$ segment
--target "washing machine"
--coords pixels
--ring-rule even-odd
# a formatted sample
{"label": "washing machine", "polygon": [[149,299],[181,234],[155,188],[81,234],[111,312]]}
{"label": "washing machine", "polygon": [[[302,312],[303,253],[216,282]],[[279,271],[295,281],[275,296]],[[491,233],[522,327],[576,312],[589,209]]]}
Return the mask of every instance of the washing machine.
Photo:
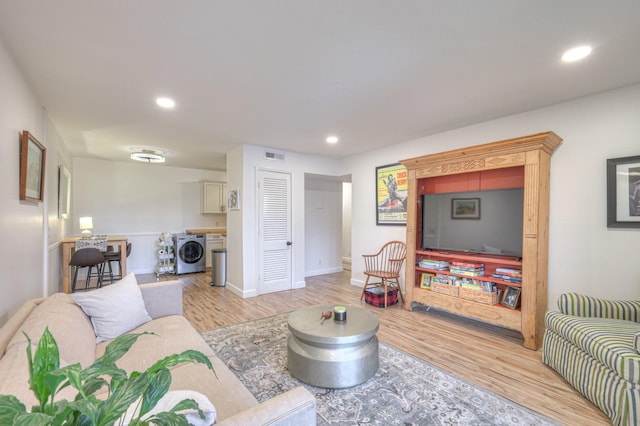
{"label": "washing machine", "polygon": [[176,234],[176,274],[180,274],[204,272],[206,267],[206,258],[205,254],[206,238],[204,234]]}

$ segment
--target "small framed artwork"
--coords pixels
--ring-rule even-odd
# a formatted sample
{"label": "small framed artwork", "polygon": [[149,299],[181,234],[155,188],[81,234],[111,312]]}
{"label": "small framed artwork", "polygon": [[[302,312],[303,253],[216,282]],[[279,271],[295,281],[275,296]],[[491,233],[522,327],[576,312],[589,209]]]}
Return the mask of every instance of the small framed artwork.
{"label": "small framed artwork", "polygon": [[59,217],[64,219],[68,219],[70,211],[70,200],[71,180],[71,176],[69,170],[63,165],[59,165],[58,188],[58,206],[59,210],[58,213]]}
{"label": "small framed artwork", "polygon": [[505,291],[502,298],[501,304],[508,307],[512,309],[516,309],[519,299],[521,289],[517,287],[508,286]]}
{"label": "small framed artwork", "polygon": [[420,286],[421,288],[430,290],[431,288],[432,278],[433,280],[434,275],[429,273],[422,273],[420,282]]}
{"label": "small framed artwork", "polygon": [[607,227],[614,228],[640,228],[640,156],[617,158],[607,160]]}
{"label": "small framed artwork", "polygon": [[452,198],[451,217],[453,219],[480,219],[480,198]]}
{"label": "small framed artwork", "polygon": [[228,209],[231,210],[238,210],[240,209],[239,198],[239,189],[233,189],[229,191],[228,202]]}
{"label": "small framed artwork", "polygon": [[22,133],[20,144],[20,176],[19,199],[32,202],[40,202],[44,200],[44,186],[46,158],[46,148],[29,132],[25,130]]}

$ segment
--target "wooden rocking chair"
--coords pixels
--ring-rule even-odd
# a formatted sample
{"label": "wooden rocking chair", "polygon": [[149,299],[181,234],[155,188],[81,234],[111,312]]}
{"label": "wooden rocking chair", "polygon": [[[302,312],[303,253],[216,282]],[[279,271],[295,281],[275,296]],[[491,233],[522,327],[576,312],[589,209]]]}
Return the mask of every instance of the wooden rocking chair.
{"label": "wooden rocking chair", "polygon": [[[384,288],[384,307],[387,308],[387,296],[388,288],[396,288],[404,304],[404,299],[402,291],[399,284],[399,278],[401,270],[406,258],[406,244],[400,241],[390,241],[381,248],[378,253],[371,255],[363,255],[365,263],[365,268],[364,273],[367,277],[362,292],[361,301],[365,295],[365,292],[368,287],[377,287],[381,284]],[[379,279],[381,281],[370,282],[371,277]]]}

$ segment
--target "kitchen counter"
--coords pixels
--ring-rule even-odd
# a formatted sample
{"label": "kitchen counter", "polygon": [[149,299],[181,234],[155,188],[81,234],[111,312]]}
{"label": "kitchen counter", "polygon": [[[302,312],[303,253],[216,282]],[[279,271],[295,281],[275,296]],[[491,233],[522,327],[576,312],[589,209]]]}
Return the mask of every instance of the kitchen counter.
{"label": "kitchen counter", "polygon": [[187,229],[186,228],[185,233],[190,234],[221,234],[226,236],[227,231],[226,228],[205,228],[203,229]]}

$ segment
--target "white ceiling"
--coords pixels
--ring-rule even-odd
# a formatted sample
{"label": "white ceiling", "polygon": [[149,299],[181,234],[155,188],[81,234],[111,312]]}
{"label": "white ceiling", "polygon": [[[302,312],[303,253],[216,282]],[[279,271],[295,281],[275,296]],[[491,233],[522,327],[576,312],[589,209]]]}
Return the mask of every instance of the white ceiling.
{"label": "white ceiling", "polygon": [[[106,0],[0,0],[0,36],[74,155],[127,161],[131,147],[152,147],[167,151],[167,166],[225,170],[225,153],[242,143],[317,155],[341,157],[639,82],[640,78],[640,1],[636,0],[265,0]],[[591,44],[595,52],[582,63],[561,64],[562,51],[579,44]],[[161,94],[176,99],[176,110],[160,110],[153,101]],[[340,136],[340,143],[330,146],[323,141],[330,133]]]}

